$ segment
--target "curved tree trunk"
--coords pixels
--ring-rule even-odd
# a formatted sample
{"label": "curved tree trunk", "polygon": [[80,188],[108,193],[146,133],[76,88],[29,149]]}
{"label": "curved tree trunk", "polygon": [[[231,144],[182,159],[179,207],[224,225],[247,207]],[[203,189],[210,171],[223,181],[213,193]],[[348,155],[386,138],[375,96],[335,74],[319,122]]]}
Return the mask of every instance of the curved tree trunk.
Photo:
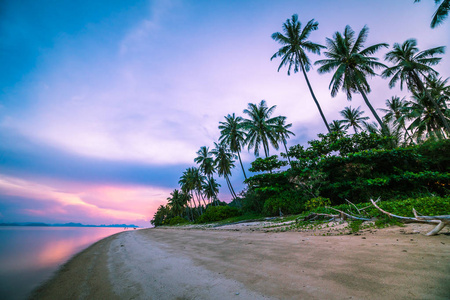
{"label": "curved tree trunk", "polygon": [[243,163],[242,163],[239,151],[237,152],[240,164],[245,178],[247,181],[247,177],[243,166]]}
{"label": "curved tree trunk", "polygon": [[317,99],[316,98],[311,86],[305,70],[303,64],[300,64],[306,81],[311,94],[314,101],[324,122],[327,129],[330,134],[331,132],[331,130],[327,121],[323,113],[319,103]]}
{"label": "curved tree trunk", "polygon": [[289,154],[287,148],[285,139],[283,139],[283,143],[286,151],[286,154],[289,164],[291,164],[290,157],[289,159]]}
{"label": "curved tree trunk", "polygon": [[361,88],[359,84],[356,84],[358,90],[362,96],[366,104],[369,108],[375,118],[380,125],[381,126],[381,130],[385,132],[386,134],[389,132],[385,125],[380,118],[372,106],[363,90]]}

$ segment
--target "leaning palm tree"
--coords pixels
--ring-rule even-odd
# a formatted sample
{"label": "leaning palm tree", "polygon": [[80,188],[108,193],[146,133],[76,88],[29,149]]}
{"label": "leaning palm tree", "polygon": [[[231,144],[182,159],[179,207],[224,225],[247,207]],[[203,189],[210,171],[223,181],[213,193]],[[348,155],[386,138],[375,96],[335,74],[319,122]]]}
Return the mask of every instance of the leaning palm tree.
{"label": "leaning palm tree", "polygon": [[277,121],[276,125],[274,129],[276,134],[279,141],[283,143],[289,163],[290,163],[289,153],[287,147],[287,141],[286,141],[290,136],[291,135],[296,135],[288,129],[292,127],[292,124],[286,124],[286,117],[282,116],[277,119]]}
{"label": "leaning palm tree", "polygon": [[315,22],[313,18],[301,29],[302,24],[298,19],[298,15],[294,14],[291,19],[287,19],[283,26],[284,36],[282,33],[278,32],[272,34],[272,39],[283,46],[270,58],[272,60],[277,57],[281,57],[281,62],[278,68],[278,72],[283,66],[288,66],[288,76],[293,66],[294,73],[298,72],[301,69],[312,97],[316,105],[328,131],[330,132],[329,126],[318,101],[315,96],[308,78],[307,73],[311,68],[311,63],[305,52],[306,51],[316,54],[320,54],[320,49],[326,47],[312,42],[308,40],[309,35],[314,31],[318,29],[318,22]]}
{"label": "leaning palm tree", "polygon": [[229,176],[231,176],[231,170],[234,166],[234,160],[233,162],[234,155],[231,150],[227,149],[225,145],[220,143],[219,144],[215,142],[215,148],[210,152],[214,155],[215,159],[214,161],[216,166],[217,172],[220,177],[223,176],[225,179],[233,199],[238,198],[232,186],[230,181]]}
{"label": "leaning palm tree", "polygon": [[[196,207],[201,215],[202,211],[200,199],[199,192],[201,192],[201,187],[204,181],[204,176],[200,174],[199,170],[195,167],[191,167],[184,171],[180,178],[179,183],[183,192],[190,194],[193,200],[195,209]],[[195,203],[195,198],[193,197],[194,193],[196,194],[198,203],[198,208]]]}
{"label": "leaning palm tree", "polygon": [[331,132],[341,133],[345,134],[346,132],[346,126],[344,125],[343,124],[341,120],[333,120],[332,123],[329,124],[329,126],[331,130]]}
{"label": "leaning palm tree", "polygon": [[242,161],[240,156],[240,152],[245,142],[245,132],[243,128],[243,118],[238,116],[236,117],[234,113],[232,115],[228,114],[225,118],[225,122],[219,122],[220,135],[219,142],[224,143],[228,146],[230,150],[238,155],[239,160],[245,179],[247,178]]}
{"label": "leaning palm tree", "polygon": [[346,93],[348,101],[352,99],[352,93],[360,93],[370,110],[381,127],[381,128],[386,129],[382,121],[369,101],[366,95],[371,89],[367,81],[367,77],[372,77],[376,75],[374,68],[385,68],[385,65],[377,61],[377,57],[370,57],[382,47],[388,47],[387,43],[380,43],[364,48],[363,47],[368,35],[368,27],[364,26],[355,39],[355,33],[350,26],[346,25],[343,34],[336,32],[332,39],[326,38],[328,51],[323,54],[329,59],[319,60],[314,63],[322,66],[317,70],[321,74],[335,71],[329,86],[332,97],[335,97],[340,89]]}
{"label": "leaning palm tree", "polygon": [[429,93],[426,88],[424,82],[428,76],[436,76],[439,74],[432,67],[440,62],[441,58],[436,56],[440,54],[444,54],[445,50],[444,46],[432,48],[419,52],[416,39],[410,39],[401,44],[395,43],[392,50],[385,55],[385,59],[390,62],[394,63],[394,66],[387,68],[381,73],[384,78],[392,77],[388,84],[390,88],[394,87],[396,83],[400,80],[400,88],[403,89],[403,83],[406,82],[409,90],[413,93],[424,93],[435,108],[445,129],[450,133],[450,127],[437,103]]}
{"label": "leaning palm tree", "polygon": [[275,132],[278,117],[270,118],[277,105],[268,108],[265,100],[262,100],[259,105],[251,103],[248,104],[248,109],[242,111],[250,117],[249,119],[244,119],[242,123],[243,128],[248,132],[244,143],[248,145],[248,149],[254,148],[254,152],[257,157],[259,154],[259,148],[262,144],[266,158],[269,156],[269,142],[275,149],[279,148],[277,136]]}
{"label": "leaning palm tree", "polygon": [[366,125],[366,121],[370,118],[362,115],[365,113],[359,109],[361,108],[359,107],[353,110],[350,105],[350,107],[345,107],[345,109],[341,111],[340,112],[344,119],[340,121],[342,124],[346,124],[344,129],[347,129],[351,127],[353,128],[355,133],[358,133],[358,129],[362,130],[362,125]]}
{"label": "leaning palm tree", "polygon": [[208,147],[204,146],[202,146],[197,153],[198,156],[194,159],[195,162],[199,164],[200,169],[203,174],[207,176],[209,182],[211,182],[212,177],[215,171],[214,162],[213,158],[210,156],[212,155]]}
{"label": "leaning palm tree", "polygon": [[[443,23],[443,22],[447,17],[449,13],[450,9],[450,0],[434,0],[436,4],[440,4],[436,11],[433,15],[432,20],[430,26],[432,28],[434,28],[439,25]],[[420,0],[415,0],[414,2],[416,3],[422,1]],[[439,2],[443,1],[442,2],[442,3]]]}

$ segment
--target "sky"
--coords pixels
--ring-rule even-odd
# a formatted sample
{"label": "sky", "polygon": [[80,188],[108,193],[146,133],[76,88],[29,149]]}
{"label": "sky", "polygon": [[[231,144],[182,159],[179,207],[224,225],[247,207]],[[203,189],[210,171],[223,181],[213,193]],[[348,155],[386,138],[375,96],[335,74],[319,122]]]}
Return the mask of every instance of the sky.
{"label": "sky", "polygon": [[[179,187],[178,180],[186,168],[193,166],[196,153],[201,146],[213,147],[220,135],[217,124],[228,114],[235,113],[241,117],[248,104],[266,100],[269,106],[277,105],[274,115],[285,115],[295,134],[288,142],[288,146],[305,143],[326,130],[301,73],[287,75],[285,68],[277,72],[280,61],[269,59],[280,47],[271,37],[272,33],[282,31],[282,24],[295,13],[303,24],[314,18],[319,24],[319,29],[311,34],[310,41],[325,45],[325,39],[349,25],[358,33],[365,24],[370,28],[366,46],[383,42],[392,45],[415,37],[421,50],[442,46],[450,46],[450,20],[435,29],[430,28],[431,17],[436,8],[434,1],[425,0],[415,4],[413,0],[367,0],[271,1],[221,0],[215,1],[193,0],[130,1],[2,0],[0,7],[0,222],[43,222],[52,223],[81,222],[87,224],[134,224],[147,227],[157,207],[167,202],[170,192]],[[315,93],[329,122],[340,117],[339,112],[347,106],[359,107],[374,121],[360,95],[355,95],[350,103],[342,92],[332,99],[328,88],[332,74],[319,75],[315,66],[308,74]],[[373,91],[367,96],[375,108],[383,108],[386,100],[392,96],[408,96],[408,92],[399,88],[389,89],[387,80],[377,77],[369,80]],[[450,63],[449,55],[445,54],[436,69],[445,78],[449,77]],[[242,171],[235,167],[231,181],[237,191],[244,188]],[[219,179],[221,200],[230,201],[224,179]],[[242,156],[247,169],[256,156],[244,149]],[[308,54],[313,62],[325,56]],[[382,58],[389,49],[384,49],[375,55]],[[280,153],[271,147],[271,155]]]}

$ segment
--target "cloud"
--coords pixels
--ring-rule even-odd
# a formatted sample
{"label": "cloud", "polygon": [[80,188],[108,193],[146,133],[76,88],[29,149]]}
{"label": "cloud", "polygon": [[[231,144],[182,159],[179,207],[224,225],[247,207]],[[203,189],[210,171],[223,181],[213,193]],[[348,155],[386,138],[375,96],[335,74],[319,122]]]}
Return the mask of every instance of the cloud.
{"label": "cloud", "polygon": [[[3,200],[0,201],[0,210],[9,209],[9,220],[19,221],[38,220],[42,221],[49,220],[81,220],[90,224],[106,224],[139,222],[139,225],[147,225],[157,207],[165,202],[166,195],[170,194],[170,190],[146,186],[135,186],[117,185],[113,186],[101,185],[85,185],[81,192],[76,184],[65,182],[52,186],[18,178],[0,175],[0,195]],[[14,199],[22,199],[20,202]]]}

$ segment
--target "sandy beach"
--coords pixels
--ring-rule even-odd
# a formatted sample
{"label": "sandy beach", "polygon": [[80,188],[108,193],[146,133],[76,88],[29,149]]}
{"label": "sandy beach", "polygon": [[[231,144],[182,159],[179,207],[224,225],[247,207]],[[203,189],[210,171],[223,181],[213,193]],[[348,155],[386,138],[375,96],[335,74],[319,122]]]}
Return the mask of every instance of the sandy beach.
{"label": "sandy beach", "polygon": [[450,236],[448,231],[434,237],[427,237],[422,234],[433,227],[408,225],[408,226],[366,231],[359,235],[317,236],[313,233],[256,231],[251,228],[240,227],[217,230],[183,229],[164,228],[139,230],[120,233],[102,240],[77,255],[61,268],[53,278],[34,292],[32,299],[450,299]]}

